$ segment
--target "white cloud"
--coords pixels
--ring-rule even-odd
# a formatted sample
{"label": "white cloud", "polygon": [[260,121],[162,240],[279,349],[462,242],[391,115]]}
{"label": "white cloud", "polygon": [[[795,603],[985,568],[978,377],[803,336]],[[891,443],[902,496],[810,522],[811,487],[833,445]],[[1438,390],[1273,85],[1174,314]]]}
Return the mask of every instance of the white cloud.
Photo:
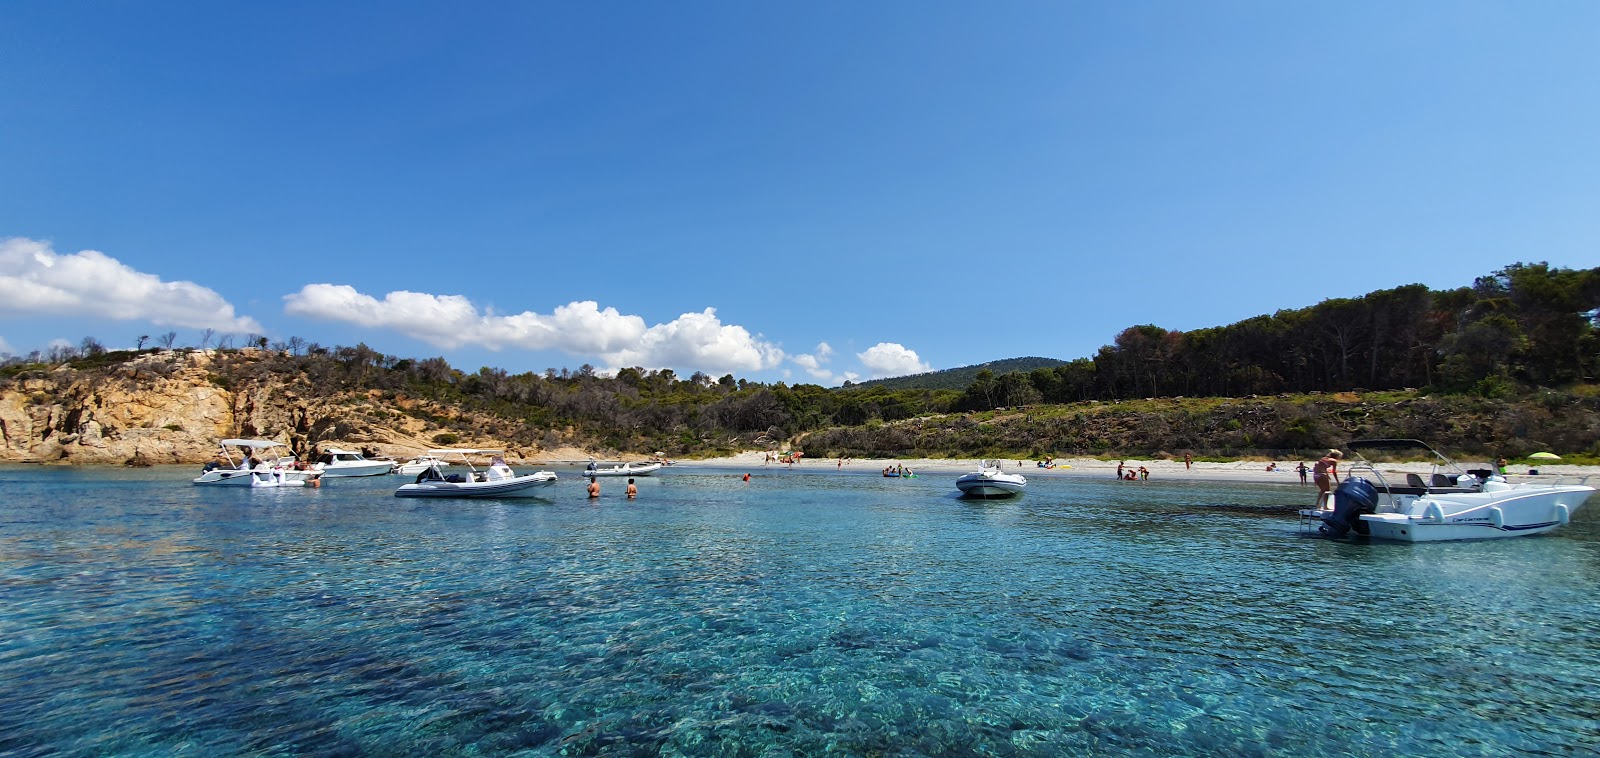
{"label": "white cloud", "polygon": [[738,325],[722,324],[712,307],[698,313],[686,313],[669,322],[647,327],[643,318],[621,313],[612,307],[601,309],[595,301],[579,301],[556,307],[550,315],[528,312],[503,316],[480,310],[465,297],[400,291],[388,293],[381,301],[345,285],[311,284],[285,297],[287,313],[321,320],[349,322],[368,327],[391,329],[442,348],[472,344],[495,350],[513,348],[536,350],[555,349],[577,356],[595,359],[609,368],[640,366],[648,368],[675,367],[718,373],[775,368],[785,357],[782,350]]}
{"label": "white cloud", "polygon": [[791,361],[802,367],[808,374],[814,378],[825,381],[833,379],[835,375],[831,370],[822,367],[831,357],[833,350],[827,342],[821,342],[817,347],[814,354],[799,354],[792,357]]}
{"label": "white cloud", "polygon": [[46,243],[23,238],[0,239],[0,315],[57,315],[82,316],[124,320],[147,320],[157,325],[215,329],[225,333],[260,332],[263,328],[254,319],[235,315],[234,307],[213,290],[188,281],[167,282],[154,275],[138,271],[96,250],[86,250],[72,254],[58,254]]}
{"label": "white cloud", "polygon": [[896,343],[879,343],[856,356],[868,370],[872,378],[880,378],[906,375],[931,371],[932,367],[921,361],[916,352]]}

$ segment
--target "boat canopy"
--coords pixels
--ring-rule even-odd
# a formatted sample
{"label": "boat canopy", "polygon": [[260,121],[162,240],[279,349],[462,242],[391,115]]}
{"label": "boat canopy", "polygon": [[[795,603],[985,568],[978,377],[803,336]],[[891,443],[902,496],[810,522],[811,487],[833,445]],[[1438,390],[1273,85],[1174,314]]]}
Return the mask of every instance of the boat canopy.
{"label": "boat canopy", "polygon": [[238,439],[222,439],[219,444],[226,446],[246,447],[256,449],[262,449],[276,447],[286,447],[285,443],[268,440]]}

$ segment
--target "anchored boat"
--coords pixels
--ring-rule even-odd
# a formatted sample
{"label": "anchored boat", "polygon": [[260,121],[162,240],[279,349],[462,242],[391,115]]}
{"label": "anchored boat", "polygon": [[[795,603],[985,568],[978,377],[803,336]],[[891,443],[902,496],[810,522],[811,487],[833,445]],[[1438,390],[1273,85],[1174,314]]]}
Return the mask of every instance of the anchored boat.
{"label": "anchored boat", "polygon": [[1010,497],[1022,492],[1026,486],[1026,478],[1020,474],[1011,474],[1003,472],[998,461],[983,461],[979,471],[963,475],[956,480],[956,487],[967,497],[990,499]]}
{"label": "anchored boat", "polygon": [[[1421,441],[1406,439],[1376,439],[1351,442],[1348,446],[1355,455],[1345,480],[1335,489],[1328,509],[1301,510],[1302,524],[1314,524],[1321,533],[1336,537],[1351,535],[1410,542],[1485,539],[1541,534],[1566,524],[1596,489],[1583,481],[1511,482],[1490,468],[1466,470]],[[1426,450],[1435,458],[1430,475],[1391,472],[1386,476],[1366,455],[1399,450]]]}
{"label": "anchored boat", "polygon": [[[395,492],[395,497],[522,497],[535,496],[533,490],[554,483],[557,479],[555,472],[543,471],[518,476],[501,457],[501,450],[471,449],[436,449],[427,452],[442,463],[444,456],[460,459],[460,464],[467,470],[457,473],[445,473],[440,465],[431,466],[418,474],[415,482],[403,485]],[[491,463],[486,469],[480,470],[474,467],[469,460],[469,455],[492,455]]]}

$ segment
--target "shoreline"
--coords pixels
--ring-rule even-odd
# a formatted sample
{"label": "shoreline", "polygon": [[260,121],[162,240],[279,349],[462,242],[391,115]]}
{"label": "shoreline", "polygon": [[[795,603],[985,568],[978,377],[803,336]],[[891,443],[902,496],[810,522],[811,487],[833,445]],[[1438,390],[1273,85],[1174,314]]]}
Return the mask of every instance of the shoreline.
{"label": "shoreline", "polygon": [[[877,473],[888,467],[903,466],[919,474],[957,476],[978,470],[983,458],[920,458],[908,459],[870,458],[848,459],[840,466],[840,459],[802,459],[800,463],[790,464],[768,461],[763,451],[749,451],[733,455],[701,459],[677,459],[662,472],[702,469],[736,470],[756,474],[762,470],[785,469],[816,473],[847,472],[854,474]],[[1297,461],[1280,461],[1278,471],[1267,471],[1265,461],[1195,462],[1187,469],[1182,460],[1129,458],[1121,460],[1135,471],[1142,465],[1150,471],[1149,481],[1196,481],[1299,485],[1299,478],[1293,469]],[[1043,468],[1033,459],[1001,459],[1002,470],[1023,475],[1056,478],[1113,479],[1118,461],[1078,457],[1056,459],[1054,468]],[[1590,484],[1600,489],[1600,466],[1553,463],[1538,465],[1539,475],[1529,476],[1527,466],[1508,466],[1507,479],[1512,482],[1545,481],[1560,478],[1595,478]],[[574,449],[563,449],[558,457],[532,456],[509,460],[515,468],[581,468],[591,459],[573,457]],[[76,468],[82,466],[126,467],[121,462],[2,461],[0,465]],[[1382,463],[1379,470],[1385,474],[1430,474],[1433,465],[1425,462]],[[1463,469],[1489,466],[1486,462],[1458,461]],[[605,460],[647,460],[646,456],[622,456]],[[200,464],[162,463],[152,465],[185,467]],[[1341,480],[1349,470],[1349,459],[1340,467]],[[1306,486],[1313,486],[1308,474]]]}
{"label": "shoreline", "polygon": [[[777,468],[820,472],[843,471],[857,473],[874,473],[893,466],[904,466],[918,473],[958,475],[976,471],[982,459],[925,458],[919,459],[852,459],[840,466],[839,459],[805,459],[793,465],[765,461],[765,454],[758,451],[716,458],[676,461],[672,468],[739,468],[754,473],[759,470]],[[1211,462],[1196,461],[1188,469],[1182,460],[1130,458],[1122,460],[1136,471],[1141,465],[1150,470],[1150,481],[1200,481],[1300,485],[1299,477],[1293,470],[1298,461],[1279,462],[1280,471],[1266,471],[1267,462],[1257,461]],[[1056,468],[1042,468],[1033,460],[1001,459],[1002,470],[1010,473],[1069,478],[1101,478],[1114,481],[1117,462],[1088,458],[1063,458],[1055,460]],[[1540,465],[1538,476],[1528,476],[1524,467],[1507,467],[1507,479],[1513,482],[1546,480],[1558,477],[1600,477],[1600,466]],[[1429,474],[1433,466],[1427,462],[1380,463],[1380,472]],[[1457,462],[1463,469],[1476,468],[1479,463]],[[1348,460],[1339,468],[1341,481],[1348,470]],[[1308,473],[1306,487],[1313,487]]]}

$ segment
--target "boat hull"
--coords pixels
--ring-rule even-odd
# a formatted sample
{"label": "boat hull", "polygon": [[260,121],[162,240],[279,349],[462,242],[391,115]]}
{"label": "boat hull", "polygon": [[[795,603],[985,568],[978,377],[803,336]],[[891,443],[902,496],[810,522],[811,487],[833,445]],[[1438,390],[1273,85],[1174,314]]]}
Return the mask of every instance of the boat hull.
{"label": "boat hull", "polygon": [[284,470],[280,471],[264,470],[231,470],[217,469],[203,474],[191,481],[195,485],[219,487],[297,487],[308,486],[318,472],[298,470]]}
{"label": "boat hull", "polygon": [[653,463],[635,466],[629,465],[591,469],[584,470],[584,476],[591,477],[638,476],[647,476],[662,468],[662,464]]}
{"label": "boat hull", "polygon": [[393,469],[393,464],[387,461],[368,462],[350,465],[337,465],[317,464],[323,476],[327,478],[336,478],[384,475],[391,473]]}
{"label": "boat hull", "polygon": [[1408,542],[1422,542],[1495,539],[1543,534],[1565,524],[1595,490],[1585,486],[1539,486],[1537,490],[1476,493],[1449,498],[1427,498],[1416,501],[1407,513],[1381,513],[1361,515],[1370,538]]}
{"label": "boat hull", "polygon": [[434,463],[425,461],[421,462],[413,461],[398,465],[394,469],[395,474],[414,476],[430,468],[437,467],[442,469],[451,467],[449,463],[443,462]]}
{"label": "boat hull", "polygon": [[1026,482],[1019,476],[1009,475],[987,476],[970,474],[958,478],[956,485],[964,497],[988,499],[1008,498],[1024,492]]}
{"label": "boat hull", "polygon": [[456,482],[432,480],[403,485],[396,492],[394,496],[404,498],[490,498],[533,497],[538,496],[538,490],[555,482],[558,476],[550,472],[539,472],[532,474],[497,480]]}

